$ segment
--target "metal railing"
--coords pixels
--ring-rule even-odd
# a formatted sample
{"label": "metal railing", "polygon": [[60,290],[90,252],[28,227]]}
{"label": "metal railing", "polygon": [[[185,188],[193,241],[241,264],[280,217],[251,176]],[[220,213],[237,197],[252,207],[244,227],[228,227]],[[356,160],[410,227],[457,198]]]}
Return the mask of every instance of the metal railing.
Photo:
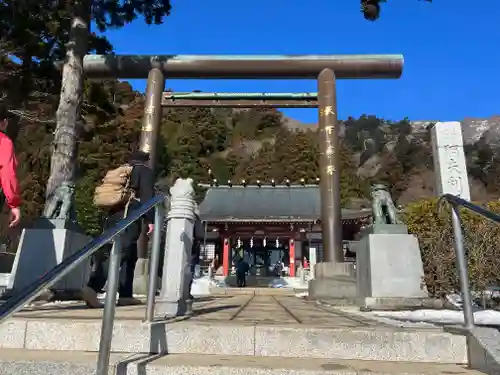
{"label": "metal railing", "polygon": [[460,207],[465,208],[495,223],[500,224],[500,216],[484,208],[474,204],[457,196],[450,194],[445,194],[438,200],[438,208],[440,203],[444,200],[451,204],[452,208],[451,217],[452,215],[452,225],[455,247],[456,260],[459,273],[460,285],[462,297],[464,316],[464,326],[468,331],[472,330],[475,324],[472,306],[472,301],[468,275],[468,264],[464,247],[464,239],[462,229],[462,225],[460,217]]}
{"label": "metal railing", "polygon": [[155,208],[155,229],[153,233],[153,248],[151,256],[150,272],[146,313],[146,321],[153,321],[154,307],[157,284],[156,269],[157,271],[159,263],[161,238],[164,215],[164,206],[165,196],[158,195],[131,212],[128,217],[120,221],[116,226],[105,231],[97,238],[91,241],[85,246],[68,257],[21,292],[13,296],[0,306],[0,324],[41,295],[44,291],[52,286],[85,260],[91,256],[103,246],[114,240],[109,260],[108,277],[104,307],[96,375],[107,375],[108,371],[110,356],[112,336],[115,314],[116,297],[118,290],[121,255],[121,247],[120,234],[128,227],[152,209]]}

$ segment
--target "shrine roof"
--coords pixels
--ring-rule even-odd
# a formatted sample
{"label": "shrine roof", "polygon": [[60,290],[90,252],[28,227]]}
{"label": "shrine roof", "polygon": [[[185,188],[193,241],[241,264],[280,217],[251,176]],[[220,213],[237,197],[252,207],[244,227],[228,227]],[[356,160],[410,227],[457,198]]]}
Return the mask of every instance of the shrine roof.
{"label": "shrine roof", "polygon": [[[320,189],[318,185],[303,185],[277,186],[266,185],[258,186],[254,185],[240,186],[204,186],[208,188],[204,199],[199,206],[199,216],[202,221],[213,222],[307,222],[315,222],[321,219]],[[342,220],[351,220],[371,216],[371,209],[362,209],[358,210],[342,209]]]}

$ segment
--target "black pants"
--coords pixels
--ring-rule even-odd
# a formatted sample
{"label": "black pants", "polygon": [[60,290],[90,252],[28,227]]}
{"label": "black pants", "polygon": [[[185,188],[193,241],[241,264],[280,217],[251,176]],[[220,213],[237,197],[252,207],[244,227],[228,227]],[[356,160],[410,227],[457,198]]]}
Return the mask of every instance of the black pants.
{"label": "black pants", "polygon": [[238,288],[239,287],[245,287],[246,285],[246,272],[238,272],[237,270],[236,275],[236,279]]}
{"label": "black pants", "polygon": [[189,296],[192,300],[194,298],[191,293],[191,290],[195,275],[195,272],[196,264],[192,263],[190,265],[190,272],[191,278],[189,281]]}
{"label": "black pants", "polygon": [[[133,283],[135,267],[138,259],[137,252],[137,241],[141,233],[142,224],[140,220],[130,225],[121,235],[121,262],[119,278],[119,294],[120,298],[129,298],[133,296]],[[106,283],[108,275],[109,255],[110,255],[111,245],[109,244],[99,250],[94,257],[92,269],[88,284],[88,286],[98,293],[102,291]],[[112,228],[123,218],[124,212],[118,212],[109,216],[105,224],[105,228]],[[128,211],[132,211],[136,207],[130,207]]]}

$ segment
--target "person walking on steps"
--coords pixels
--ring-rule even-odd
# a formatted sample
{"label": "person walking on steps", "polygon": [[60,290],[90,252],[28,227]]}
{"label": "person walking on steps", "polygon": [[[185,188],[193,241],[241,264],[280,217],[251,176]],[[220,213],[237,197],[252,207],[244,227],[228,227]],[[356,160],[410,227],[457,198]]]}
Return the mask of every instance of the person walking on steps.
{"label": "person walking on steps", "polygon": [[[149,160],[149,154],[140,151],[136,151],[130,155],[128,163],[108,172],[103,180],[102,184],[95,189],[94,204],[106,211],[107,215],[104,226],[104,230],[116,226],[119,221],[126,217],[133,211],[152,198],[154,194],[154,176],[152,170],[146,165]],[[130,225],[121,235],[121,264],[119,278],[119,294],[118,305],[134,305],[142,303],[133,297],[133,286],[134,272],[137,261],[137,242],[141,233],[143,223],[139,220]],[[82,298],[86,303],[88,307],[95,308],[103,307],[98,300],[97,294],[101,292],[105,285],[107,280],[108,263],[111,243],[96,254],[87,286],[82,289]],[[154,231],[154,213],[152,209],[144,215],[143,220],[148,226],[148,235]]]}
{"label": "person walking on steps", "polygon": [[12,140],[5,134],[8,124],[8,112],[6,106],[0,103],[0,190],[0,210],[6,202],[10,210],[9,227],[12,228],[18,225],[21,219],[21,212],[20,208],[21,202],[21,198],[19,190],[18,180],[16,174],[17,163]]}

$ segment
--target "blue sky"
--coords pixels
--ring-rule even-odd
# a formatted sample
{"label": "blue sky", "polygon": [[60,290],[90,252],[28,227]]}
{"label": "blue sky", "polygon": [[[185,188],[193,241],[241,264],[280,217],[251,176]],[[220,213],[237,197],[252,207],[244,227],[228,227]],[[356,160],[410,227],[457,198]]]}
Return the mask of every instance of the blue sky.
{"label": "blue sky", "polygon": [[[381,19],[373,24],[365,20],[359,10],[359,0],[236,0],[174,0],[172,13],[161,26],[148,26],[138,20],[122,29],[108,32],[108,36],[119,54],[357,54],[383,54],[402,53],[406,59],[402,78],[398,80],[341,80],[338,85],[339,117],[358,116],[364,113],[395,120],[407,117],[413,120],[460,120],[466,117],[488,117],[500,113],[500,29],[499,24],[500,4],[499,0],[435,0],[432,4],[416,0],[390,0],[383,6]],[[177,91],[221,91],[292,92],[317,91],[315,80],[168,80],[166,86]],[[284,113],[304,122],[316,122],[317,112],[311,109],[291,109]],[[133,80],[132,84],[136,90],[145,91],[145,80]]]}

